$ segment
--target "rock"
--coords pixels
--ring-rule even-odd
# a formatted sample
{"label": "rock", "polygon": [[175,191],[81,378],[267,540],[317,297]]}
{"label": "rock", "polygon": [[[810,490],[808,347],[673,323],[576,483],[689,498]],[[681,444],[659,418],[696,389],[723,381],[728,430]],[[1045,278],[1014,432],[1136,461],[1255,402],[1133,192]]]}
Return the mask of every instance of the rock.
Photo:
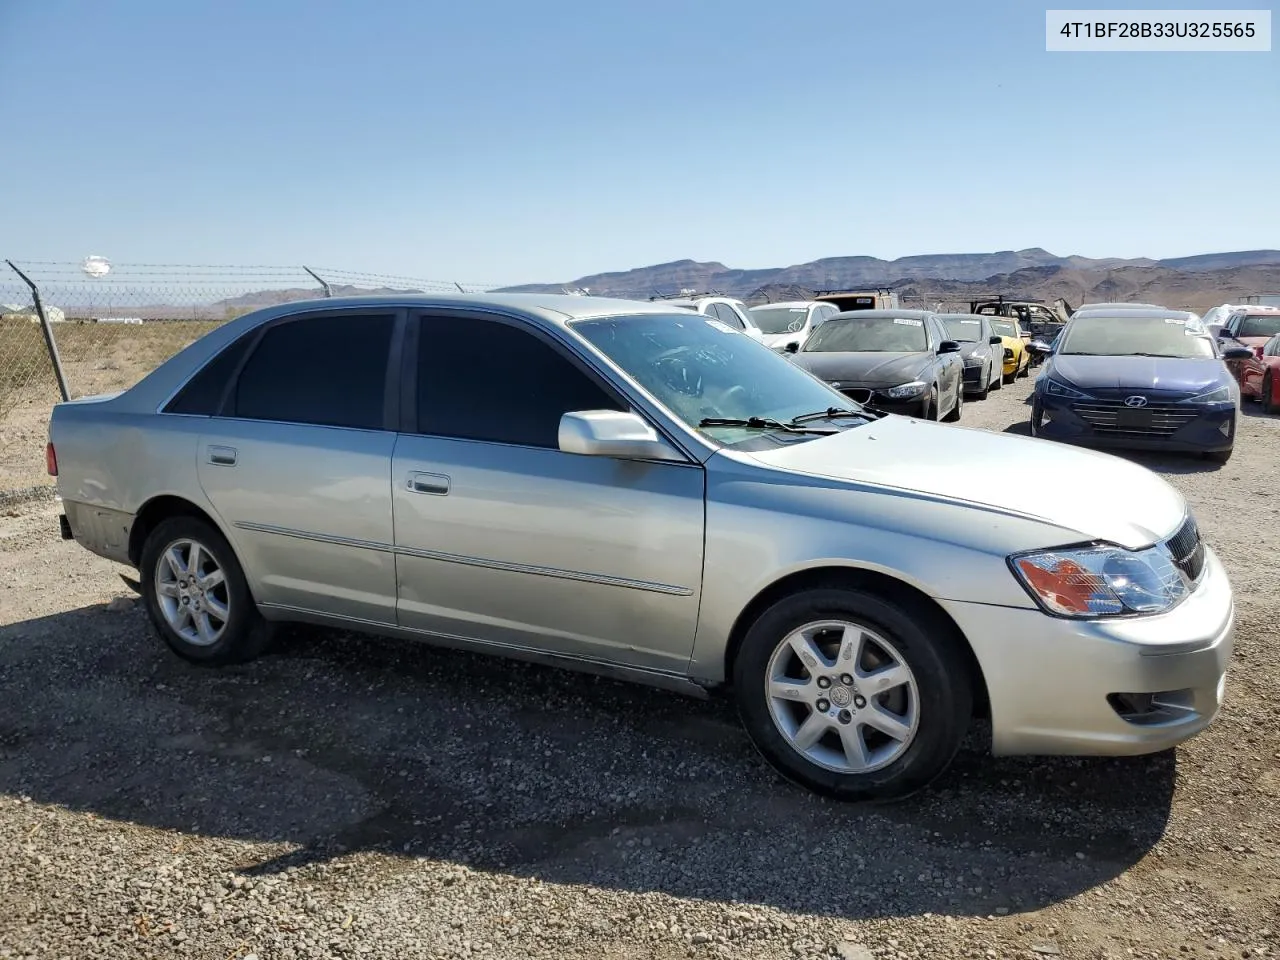
{"label": "rock", "polygon": [[871,950],[862,944],[850,941],[842,941],[836,945],[836,954],[840,960],[874,960],[874,955]]}
{"label": "rock", "polygon": [[1060,949],[1056,944],[1050,943],[1035,944],[1031,947],[1031,951],[1037,954],[1045,956],[1059,956],[1061,953]]}

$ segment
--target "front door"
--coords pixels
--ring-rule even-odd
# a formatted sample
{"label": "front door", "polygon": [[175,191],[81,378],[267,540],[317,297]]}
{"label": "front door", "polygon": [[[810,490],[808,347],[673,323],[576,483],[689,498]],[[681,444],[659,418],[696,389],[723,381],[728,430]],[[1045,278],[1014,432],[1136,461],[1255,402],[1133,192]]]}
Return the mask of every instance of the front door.
{"label": "front door", "polygon": [[370,314],[366,311],[292,317],[267,327],[228,393],[219,415],[212,416],[196,447],[200,484],[226,528],[260,604],[286,611],[306,611],[382,624],[395,623],[395,580],[390,469],[396,435],[386,393],[395,313]]}
{"label": "front door", "polygon": [[557,437],[561,414],[578,410],[629,409],[629,405],[556,339],[517,320],[430,312],[407,345],[405,380],[413,385],[410,415],[396,445],[392,469],[400,624],[404,627],[570,656],[684,674],[690,658],[700,595],[704,516],[704,472],[700,465],[630,461],[560,452]]}

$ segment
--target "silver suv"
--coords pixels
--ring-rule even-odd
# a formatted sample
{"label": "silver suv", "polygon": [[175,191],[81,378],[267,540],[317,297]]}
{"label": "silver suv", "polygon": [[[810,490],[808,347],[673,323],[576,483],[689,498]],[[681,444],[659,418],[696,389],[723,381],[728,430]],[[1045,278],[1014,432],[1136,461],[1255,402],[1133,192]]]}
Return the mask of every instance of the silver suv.
{"label": "silver suv", "polygon": [[121,394],[58,404],[51,419],[49,460],[64,505],[63,532],[99,555],[137,567],[149,617],[169,647],[188,660],[219,665],[263,652],[272,622],[301,621],[406,637],[604,673],[698,695],[731,691],[752,741],[785,776],[841,798],[896,798],[926,785],[950,763],[975,713],[989,716],[996,753],[1132,754],[1164,749],[1200,731],[1218,714],[1233,637],[1233,596],[1221,564],[1201,539],[1184,499],[1156,474],[1124,460],[1037,440],[957,428],[865,410],[777,353],[712,318],[664,305],[574,297],[468,295],[327,300],[274,306],[223,324]]}

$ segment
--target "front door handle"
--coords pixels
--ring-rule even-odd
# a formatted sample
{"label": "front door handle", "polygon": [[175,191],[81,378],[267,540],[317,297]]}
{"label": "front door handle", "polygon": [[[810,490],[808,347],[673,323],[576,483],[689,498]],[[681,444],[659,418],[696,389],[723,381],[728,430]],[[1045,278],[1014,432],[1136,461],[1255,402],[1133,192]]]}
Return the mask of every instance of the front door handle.
{"label": "front door handle", "polygon": [[415,471],[410,473],[407,486],[410,491],[417,493],[436,495],[447,495],[450,490],[450,479],[447,475]]}
{"label": "front door handle", "polygon": [[217,465],[232,466],[236,464],[237,460],[237,449],[227,446],[211,445],[208,449],[208,459],[211,464]]}

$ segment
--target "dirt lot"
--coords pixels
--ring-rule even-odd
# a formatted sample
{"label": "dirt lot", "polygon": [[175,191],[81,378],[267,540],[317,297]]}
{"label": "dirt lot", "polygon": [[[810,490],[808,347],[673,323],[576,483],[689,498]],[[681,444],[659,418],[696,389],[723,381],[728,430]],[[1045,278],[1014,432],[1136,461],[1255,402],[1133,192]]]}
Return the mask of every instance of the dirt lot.
{"label": "dirt lot", "polygon": [[[890,808],[849,807],[821,800],[781,782],[756,758],[728,706],[475,656],[301,629],[287,632],[275,654],[248,666],[211,673],[178,662],[152,635],[111,565],[57,539],[55,504],[0,508],[0,957],[186,957],[222,960],[317,957],[671,958],[1252,957],[1280,955],[1280,661],[1274,631],[1280,615],[1273,558],[1280,547],[1280,423],[1248,410],[1234,459],[1223,468],[1174,459],[1144,459],[1187,493],[1239,592],[1237,652],[1225,711],[1217,725],[1175,753],[1118,761],[999,759],[984,755],[979,730],[950,773],[925,796]],[[1025,432],[1027,380],[965,408],[965,425]]]}

